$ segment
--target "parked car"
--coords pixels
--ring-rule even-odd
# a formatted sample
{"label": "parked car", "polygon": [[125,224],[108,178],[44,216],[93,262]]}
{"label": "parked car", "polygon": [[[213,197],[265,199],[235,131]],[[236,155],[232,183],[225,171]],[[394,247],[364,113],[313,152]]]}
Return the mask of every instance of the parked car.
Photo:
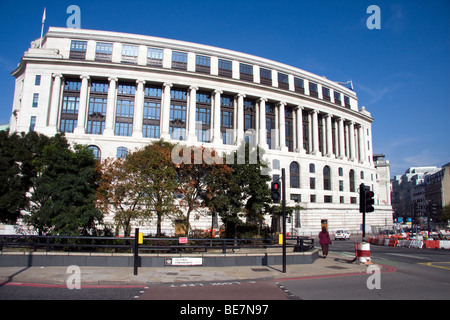
{"label": "parked car", "polygon": [[345,240],[350,239],[350,233],[344,230],[337,230],[335,233],[335,240],[341,239]]}

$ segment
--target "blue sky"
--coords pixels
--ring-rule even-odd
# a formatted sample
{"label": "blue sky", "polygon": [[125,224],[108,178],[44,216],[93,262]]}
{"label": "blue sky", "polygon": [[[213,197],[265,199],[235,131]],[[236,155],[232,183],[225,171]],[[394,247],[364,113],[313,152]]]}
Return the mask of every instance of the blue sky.
{"label": "blue sky", "polygon": [[[0,0],[0,24],[3,43],[0,57],[0,124],[8,123],[11,114],[15,80],[10,74],[32,41],[40,37],[43,8],[47,7],[46,31],[49,26],[66,27],[67,7],[73,3],[81,8],[81,28],[114,31],[156,36],[216,46],[260,56],[300,68],[336,81],[352,80],[359,99],[359,106],[365,106],[373,116],[373,141],[374,153],[384,153],[391,164],[391,175],[404,173],[409,166],[440,165],[450,162],[450,18],[450,0],[369,0],[313,0],[246,0],[202,1],[198,0],[94,1],[75,0],[71,1],[20,1]],[[381,12],[381,30],[369,30],[365,24],[370,15],[365,12],[370,5],[379,5]]]}

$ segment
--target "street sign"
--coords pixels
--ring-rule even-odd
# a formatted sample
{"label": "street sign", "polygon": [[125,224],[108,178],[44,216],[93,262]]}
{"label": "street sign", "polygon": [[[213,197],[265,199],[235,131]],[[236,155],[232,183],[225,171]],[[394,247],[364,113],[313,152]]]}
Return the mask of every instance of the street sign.
{"label": "street sign", "polygon": [[186,237],[179,237],[179,244],[187,244],[188,240],[188,238]]}

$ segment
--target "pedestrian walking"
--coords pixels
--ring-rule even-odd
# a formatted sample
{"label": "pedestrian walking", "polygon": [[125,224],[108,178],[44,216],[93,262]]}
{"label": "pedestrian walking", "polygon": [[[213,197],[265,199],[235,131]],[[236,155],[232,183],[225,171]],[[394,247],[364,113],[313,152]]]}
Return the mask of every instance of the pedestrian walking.
{"label": "pedestrian walking", "polygon": [[323,225],[322,230],[319,234],[319,244],[320,244],[322,248],[323,258],[325,259],[328,254],[329,246],[330,245],[332,244],[329,234],[325,226],[324,227]]}

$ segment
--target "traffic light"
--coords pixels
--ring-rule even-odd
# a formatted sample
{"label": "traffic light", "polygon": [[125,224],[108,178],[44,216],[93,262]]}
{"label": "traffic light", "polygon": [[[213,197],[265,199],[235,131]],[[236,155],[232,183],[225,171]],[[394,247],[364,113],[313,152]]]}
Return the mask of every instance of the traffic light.
{"label": "traffic light", "polygon": [[281,183],[278,181],[274,182],[272,182],[271,187],[271,197],[273,201],[278,202],[280,201],[281,197]]}
{"label": "traffic light", "polygon": [[360,210],[359,210],[361,213],[366,212],[364,213],[373,212],[374,210],[374,206],[373,208],[374,202],[374,192],[370,191],[370,187],[363,184],[361,184],[360,187],[359,191],[360,195]]}
{"label": "traffic light", "polygon": [[359,211],[361,213],[365,212],[366,204],[366,195],[365,197],[366,188],[364,184],[360,184],[359,193],[359,202],[360,206]]}
{"label": "traffic light", "polygon": [[366,187],[365,196],[365,212],[373,212],[374,210],[374,206],[373,208],[374,202],[374,192],[372,191],[370,191],[369,187]]}

